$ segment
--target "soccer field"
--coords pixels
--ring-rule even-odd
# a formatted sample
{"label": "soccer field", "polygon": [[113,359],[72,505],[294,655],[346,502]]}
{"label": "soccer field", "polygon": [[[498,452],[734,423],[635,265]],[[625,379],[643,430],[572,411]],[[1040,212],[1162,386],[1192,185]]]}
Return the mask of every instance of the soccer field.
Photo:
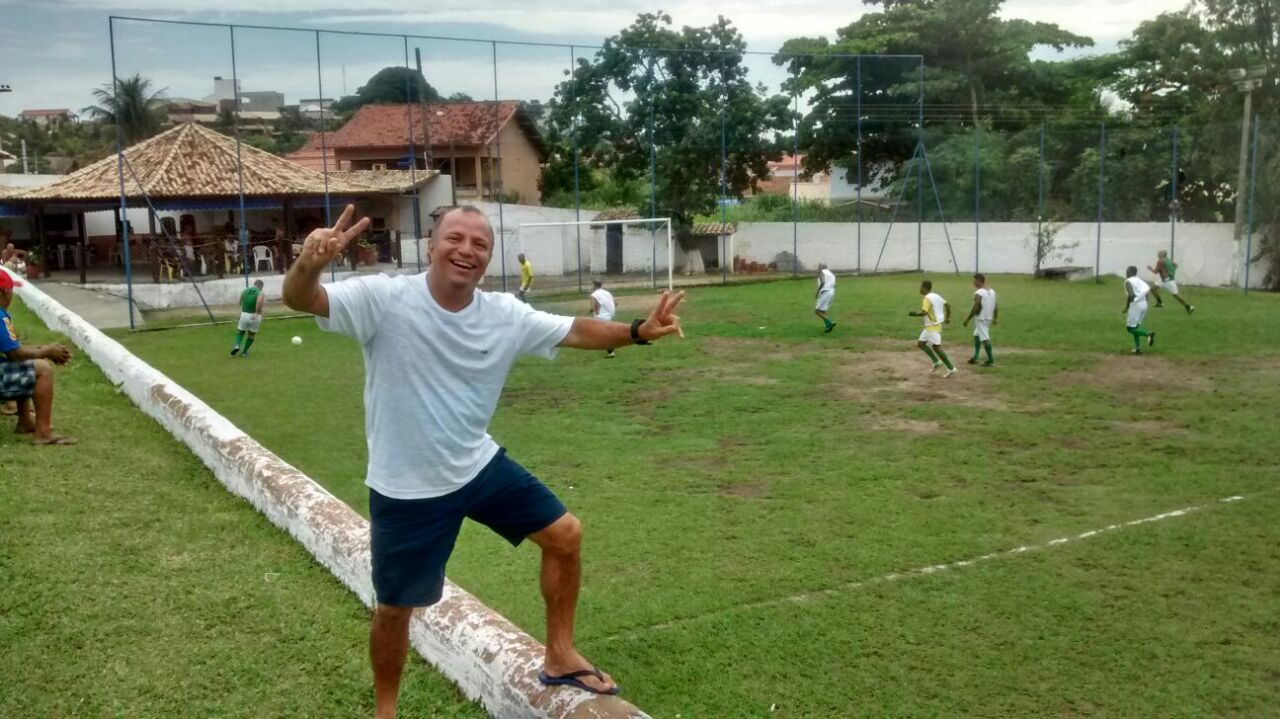
{"label": "soccer field", "polygon": [[[658,717],[1263,715],[1280,702],[1280,458],[1280,296],[1188,288],[1192,317],[1171,301],[1148,317],[1159,338],[1148,355],[1129,357],[1120,282],[1057,283],[993,276],[1002,309],[994,334],[997,367],[970,367],[971,333],[960,326],[972,296],[965,275],[933,277],[957,317],[943,335],[961,373],[949,380],[933,375],[916,347],[919,275],[841,279],[831,315],[840,325],[828,336],[812,313],[813,280],[693,289],[682,312],[688,339],[622,350],[614,361],[598,353],[565,351],[556,362],[523,359],[512,373],[490,432],[560,495],[586,526],[579,638],[583,652],[620,680],[626,698]],[[363,513],[367,512],[360,348],[304,319],[266,322],[249,359],[227,357],[234,329],[227,325],[118,336],[124,344]],[[510,547],[483,528],[467,526],[448,570],[451,578],[537,637],[544,628],[534,549]],[[534,300],[550,310],[584,314],[586,299]],[[646,296],[621,296],[619,317],[641,315]]]}

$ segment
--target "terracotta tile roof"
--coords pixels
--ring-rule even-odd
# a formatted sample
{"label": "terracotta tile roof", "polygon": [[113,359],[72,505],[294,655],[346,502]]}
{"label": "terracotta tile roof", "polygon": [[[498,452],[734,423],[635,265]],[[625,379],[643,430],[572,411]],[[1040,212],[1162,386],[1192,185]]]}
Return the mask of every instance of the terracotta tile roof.
{"label": "terracotta tile roof", "polygon": [[[322,148],[321,136],[326,133],[316,132],[311,134],[304,145],[293,153],[286,154],[285,158],[294,163],[316,171],[323,171],[327,170],[331,172],[342,169],[334,154],[334,149],[331,144],[327,146],[327,164]],[[331,140],[332,132],[324,138],[326,144]]]}
{"label": "terracotta tile roof", "polygon": [[363,106],[338,130],[333,132],[329,141],[332,148],[393,148],[406,147],[409,142],[410,117],[412,117],[414,144],[421,144],[424,138],[429,138],[432,145],[479,146],[492,142],[499,129],[515,115],[520,106],[516,101],[503,101],[499,103],[489,102],[430,103],[424,105],[414,104],[380,104]]}
{"label": "terracotta tile roof", "polygon": [[[193,123],[184,123],[130,147],[124,152],[128,163],[125,172],[127,195],[141,198],[144,189],[151,198],[234,197],[240,192],[235,139]],[[243,167],[243,191],[246,196],[273,197],[322,195],[326,188],[324,175],[243,143],[239,152]],[[60,181],[19,195],[21,200],[101,200],[119,198],[120,190],[116,156],[112,155],[72,174]],[[335,194],[376,194],[380,191],[364,183],[331,177],[328,183],[329,192]]]}
{"label": "terracotta tile roof", "polygon": [[362,185],[386,193],[407,193],[412,191],[415,186],[420,187],[424,186],[440,173],[435,171],[418,170],[414,172],[407,170],[359,170],[355,171],[328,172],[331,183],[335,179],[345,182]]}
{"label": "terracotta tile roof", "polygon": [[736,223],[694,223],[690,229],[691,234],[695,236],[703,236],[710,235],[715,236],[735,234],[737,228]]}
{"label": "terracotta tile roof", "polygon": [[790,170],[798,166],[802,171],[804,167],[805,156],[803,153],[794,156],[788,153],[783,155],[779,160],[767,162],[767,166],[772,170]]}
{"label": "terracotta tile roof", "polygon": [[606,221],[636,219],[641,219],[641,215],[631,209],[623,208],[614,208],[601,211],[592,217],[592,221]]}

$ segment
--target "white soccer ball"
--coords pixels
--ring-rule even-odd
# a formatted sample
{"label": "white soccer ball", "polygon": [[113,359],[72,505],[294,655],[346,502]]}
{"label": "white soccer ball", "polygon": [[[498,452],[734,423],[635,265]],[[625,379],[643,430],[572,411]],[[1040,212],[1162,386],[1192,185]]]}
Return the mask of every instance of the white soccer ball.
{"label": "white soccer ball", "polygon": [[303,341],[300,336],[294,336],[291,341],[293,345],[301,345]]}

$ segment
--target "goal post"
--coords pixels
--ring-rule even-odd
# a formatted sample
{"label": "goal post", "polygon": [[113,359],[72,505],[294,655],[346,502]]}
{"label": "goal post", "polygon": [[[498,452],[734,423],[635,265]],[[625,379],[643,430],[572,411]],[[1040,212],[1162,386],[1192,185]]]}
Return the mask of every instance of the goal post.
{"label": "goal post", "polygon": [[635,237],[630,232],[647,230],[652,244],[651,256],[646,258],[652,286],[658,288],[659,243],[666,241],[666,289],[674,289],[674,266],[676,259],[671,218],[632,218],[628,219],[522,223],[516,227],[512,252],[525,254],[540,275],[556,274],[569,275],[574,267],[580,276],[584,271],[597,276],[609,274],[625,275],[644,270],[628,264],[628,259],[636,256],[623,250],[617,259],[621,271],[608,272],[607,264],[609,227],[622,227],[622,244]]}

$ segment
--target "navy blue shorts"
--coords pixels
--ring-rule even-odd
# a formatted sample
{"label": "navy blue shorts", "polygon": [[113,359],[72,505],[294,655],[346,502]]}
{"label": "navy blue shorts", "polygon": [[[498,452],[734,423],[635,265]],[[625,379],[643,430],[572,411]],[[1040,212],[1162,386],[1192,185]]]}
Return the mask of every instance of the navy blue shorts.
{"label": "navy blue shorts", "polygon": [[516,546],[526,537],[548,527],[566,513],[567,509],[554,493],[523,467],[506,456],[505,449],[500,451],[475,478],[454,492],[438,497],[406,500],[389,498],[370,489],[372,576],[377,602],[384,605],[410,607],[427,606],[440,601],[446,568],[464,517],[487,526]]}

